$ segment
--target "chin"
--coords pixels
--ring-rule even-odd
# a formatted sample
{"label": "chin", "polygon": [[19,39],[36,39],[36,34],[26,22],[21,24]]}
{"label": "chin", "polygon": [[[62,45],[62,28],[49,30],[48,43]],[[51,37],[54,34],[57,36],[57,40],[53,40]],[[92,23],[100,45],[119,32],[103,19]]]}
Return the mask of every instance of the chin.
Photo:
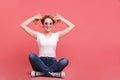
{"label": "chin", "polygon": [[46,30],[47,32],[51,32],[51,30]]}
{"label": "chin", "polygon": [[46,31],[50,32],[52,30],[48,29]]}

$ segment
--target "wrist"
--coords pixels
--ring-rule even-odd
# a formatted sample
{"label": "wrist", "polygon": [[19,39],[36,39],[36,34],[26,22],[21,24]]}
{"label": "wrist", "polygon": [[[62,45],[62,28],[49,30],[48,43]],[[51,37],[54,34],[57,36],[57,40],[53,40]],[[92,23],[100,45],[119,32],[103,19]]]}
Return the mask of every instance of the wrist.
{"label": "wrist", "polygon": [[60,20],[62,21],[66,20],[62,17],[60,17]]}
{"label": "wrist", "polygon": [[33,20],[37,19],[34,15],[31,19]]}

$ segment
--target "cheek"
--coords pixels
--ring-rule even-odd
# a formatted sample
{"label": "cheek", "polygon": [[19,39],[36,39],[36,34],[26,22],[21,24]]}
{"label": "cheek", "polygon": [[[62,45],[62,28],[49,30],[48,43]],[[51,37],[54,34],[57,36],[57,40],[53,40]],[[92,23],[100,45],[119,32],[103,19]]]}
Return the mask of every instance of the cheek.
{"label": "cheek", "polygon": [[51,25],[51,28],[55,27],[53,26],[55,25]]}

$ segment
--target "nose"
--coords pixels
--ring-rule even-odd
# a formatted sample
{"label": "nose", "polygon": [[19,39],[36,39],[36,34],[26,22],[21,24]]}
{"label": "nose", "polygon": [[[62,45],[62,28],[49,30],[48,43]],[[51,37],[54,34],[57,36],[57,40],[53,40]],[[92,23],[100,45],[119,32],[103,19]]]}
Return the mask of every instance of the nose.
{"label": "nose", "polygon": [[51,27],[51,25],[49,24],[47,24],[47,27]]}
{"label": "nose", "polygon": [[46,25],[49,26],[50,26],[50,24]]}

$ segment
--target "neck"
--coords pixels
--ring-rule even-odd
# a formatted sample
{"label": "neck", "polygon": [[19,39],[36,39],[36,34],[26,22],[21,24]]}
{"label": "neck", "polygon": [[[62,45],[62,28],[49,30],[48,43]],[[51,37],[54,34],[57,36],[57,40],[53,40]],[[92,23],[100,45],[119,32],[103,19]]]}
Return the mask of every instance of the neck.
{"label": "neck", "polygon": [[53,32],[49,31],[44,31],[44,34],[51,34]]}

